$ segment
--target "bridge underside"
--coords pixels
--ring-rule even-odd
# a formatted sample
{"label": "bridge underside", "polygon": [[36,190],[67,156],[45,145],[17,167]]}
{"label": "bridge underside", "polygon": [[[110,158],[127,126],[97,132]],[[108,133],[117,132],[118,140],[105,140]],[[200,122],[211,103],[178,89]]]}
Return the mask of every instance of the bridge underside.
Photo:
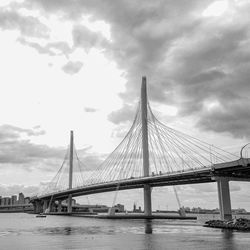
{"label": "bridge underside", "polygon": [[245,181],[250,181],[250,164],[246,165],[248,166],[243,166],[231,167],[221,169],[217,169],[213,170],[213,176],[220,177],[227,177],[232,180],[237,180],[242,181],[247,180]]}

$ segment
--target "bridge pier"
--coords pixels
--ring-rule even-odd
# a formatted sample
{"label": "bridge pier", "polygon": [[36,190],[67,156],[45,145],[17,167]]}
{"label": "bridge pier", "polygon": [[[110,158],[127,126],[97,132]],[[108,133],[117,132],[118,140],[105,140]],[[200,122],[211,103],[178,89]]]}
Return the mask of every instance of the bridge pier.
{"label": "bridge pier", "polygon": [[218,192],[218,196],[220,212],[221,220],[228,220],[232,219],[232,217],[231,202],[230,197],[229,180],[226,178],[218,178],[217,181]]}
{"label": "bridge pier", "polygon": [[43,212],[44,213],[45,213],[48,207],[48,201],[47,200],[43,200],[43,210],[42,208]]}
{"label": "bridge pier", "polygon": [[56,206],[55,201],[52,201],[49,206],[49,212],[56,212]]}
{"label": "bridge pier", "polygon": [[144,214],[147,216],[151,216],[152,214],[151,196],[151,189],[150,185],[144,185]]}
{"label": "bridge pier", "polygon": [[33,203],[34,209],[34,213],[38,214],[42,212],[42,205],[40,199],[39,201],[37,200]]}
{"label": "bridge pier", "polygon": [[68,197],[67,206],[67,212],[70,213],[72,212],[72,196],[71,193]]}
{"label": "bridge pier", "polygon": [[58,211],[59,213],[62,212],[62,202],[63,201],[59,200],[58,201],[57,213]]}

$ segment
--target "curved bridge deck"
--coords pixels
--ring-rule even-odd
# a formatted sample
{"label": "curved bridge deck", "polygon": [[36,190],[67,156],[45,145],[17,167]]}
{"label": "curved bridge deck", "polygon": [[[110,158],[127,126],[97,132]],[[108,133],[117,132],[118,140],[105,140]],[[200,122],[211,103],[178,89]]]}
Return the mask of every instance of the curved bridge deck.
{"label": "curved bridge deck", "polygon": [[33,200],[38,199],[50,199],[52,195],[54,199],[66,199],[70,194],[74,197],[92,194],[108,192],[119,190],[135,189],[139,188],[143,188],[145,184],[149,184],[151,187],[180,185],[189,184],[207,183],[216,181],[216,177],[225,177],[233,180],[250,181],[250,158],[243,158],[236,161],[228,162],[217,164],[212,165],[212,167],[205,167],[201,169],[196,169],[183,172],[177,172],[146,177],[136,178],[132,178],[124,180],[120,180],[106,183],[101,183],[89,185],[61,191],[44,195],[37,197],[33,197]]}

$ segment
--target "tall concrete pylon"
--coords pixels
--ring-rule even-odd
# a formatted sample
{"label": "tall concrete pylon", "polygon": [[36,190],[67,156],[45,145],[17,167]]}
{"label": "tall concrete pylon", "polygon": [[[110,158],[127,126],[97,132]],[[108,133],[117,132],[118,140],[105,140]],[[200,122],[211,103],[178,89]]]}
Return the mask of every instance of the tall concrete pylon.
{"label": "tall concrete pylon", "polygon": [[[73,131],[70,131],[70,146],[69,163],[69,189],[72,189],[73,173],[73,152],[74,138]],[[67,209],[68,213],[71,213],[72,211],[72,196],[71,193],[68,197]]]}
{"label": "tall concrete pylon", "polygon": [[[149,160],[148,139],[148,130],[147,109],[147,90],[146,77],[144,76],[142,77],[141,94],[141,110],[142,130],[142,136],[143,166],[143,171],[144,177],[150,176],[149,175]],[[150,185],[146,184],[144,186],[144,214],[147,216],[151,216],[152,212],[151,199],[151,189]]]}

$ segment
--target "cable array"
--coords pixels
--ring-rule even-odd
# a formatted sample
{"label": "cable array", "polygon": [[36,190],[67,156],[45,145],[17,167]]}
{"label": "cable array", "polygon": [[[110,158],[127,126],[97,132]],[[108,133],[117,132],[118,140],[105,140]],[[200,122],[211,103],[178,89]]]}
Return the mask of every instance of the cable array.
{"label": "cable array", "polygon": [[[193,170],[199,168],[212,166],[213,164],[235,160],[237,156],[199,140],[195,138],[175,130],[162,124],[154,115],[148,102],[147,107],[148,145],[149,153],[150,175],[155,175],[166,174],[181,171]],[[143,166],[142,143],[142,126],[141,117],[142,115],[140,102],[139,102],[136,114],[132,126],[120,144],[116,148],[95,171],[86,184],[90,185],[91,184],[114,181],[118,180],[143,177]]]}
{"label": "cable array", "polygon": [[[154,115],[148,102],[147,107],[147,118],[148,140],[150,175],[157,175],[168,174],[180,171],[184,172],[206,167],[211,167],[213,164],[231,161],[237,159],[237,156],[193,137],[173,129],[160,122]],[[74,168],[73,179],[73,188],[83,186],[109,182],[120,180],[143,177],[143,159],[142,136],[142,116],[141,105],[139,101],[134,121],[130,129],[122,141],[106,159],[95,169],[91,171],[86,171],[86,166],[80,161],[74,148],[73,164]],[[45,192],[49,193],[58,191],[68,189],[69,177],[69,147],[61,167],[56,175],[48,185]]]}
{"label": "cable array", "polygon": [[[69,158],[70,146],[68,146],[65,156],[65,157],[61,166],[57,173],[51,181],[46,185],[45,186],[41,192],[41,194],[44,194],[56,192],[69,189],[69,169],[70,167],[69,162]],[[87,168],[80,160],[77,154],[77,152],[74,145],[73,152],[73,167],[72,184],[72,188],[74,188],[82,186],[84,182],[87,182],[84,178],[84,172],[85,174]]]}

